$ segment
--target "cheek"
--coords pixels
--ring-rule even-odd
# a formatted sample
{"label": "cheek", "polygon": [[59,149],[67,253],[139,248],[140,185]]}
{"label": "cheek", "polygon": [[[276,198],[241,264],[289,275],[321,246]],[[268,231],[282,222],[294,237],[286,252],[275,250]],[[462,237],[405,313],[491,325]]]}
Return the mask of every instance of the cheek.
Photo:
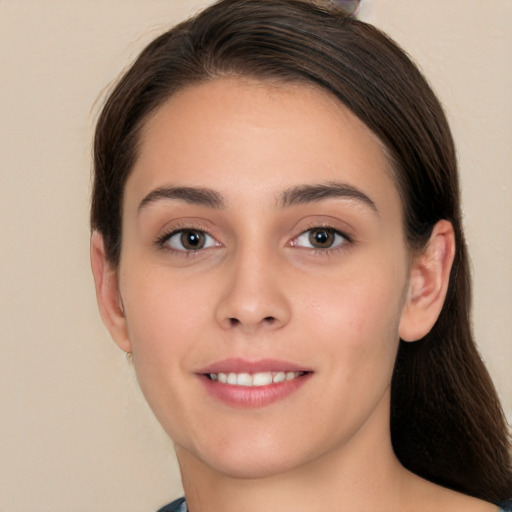
{"label": "cheek", "polygon": [[[201,353],[201,338],[205,339],[206,324],[211,316],[206,294],[198,294],[197,288],[189,283],[175,284],[177,280],[170,277],[169,272],[161,269],[138,275],[133,271],[130,275],[130,279],[124,283],[123,292],[129,337],[132,343],[134,368],[141,389],[154,413],[173,439],[176,435],[175,428],[176,422],[173,418],[173,411],[185,411],[189,406],[186,401],[187,395],[183,393],[192,378],[187,370],[197,359],[197,355]],[[211,289],[209,291],[211,303]]]}
{"label": "cheek", "polygon": [[405,285],[404,277],[377,265],[365,266],[365,271],[330,279],[325,286],[319,287],[311,294],[310,299],[304,298],[304,325],[313,326],[318,335],[318,340],[322,340],[328,349],[337,354],[339,360],[373,361],[376,366],[383,355],[394,355],[399,340],[398,329],[402,304],[403,289]]}
{"label": "cheek", "polygon": [[135,358],[150,365],[167,364],[173,366],[179,363],[198,339],[206,323],[211,316],[210,306],[212,294],[207,289],[200,290],[191,282],[181,282],[175,279],[165,269],[152,271],[140,276],[131,274],[123,289],[123,299],[125,303],[128,330]]}

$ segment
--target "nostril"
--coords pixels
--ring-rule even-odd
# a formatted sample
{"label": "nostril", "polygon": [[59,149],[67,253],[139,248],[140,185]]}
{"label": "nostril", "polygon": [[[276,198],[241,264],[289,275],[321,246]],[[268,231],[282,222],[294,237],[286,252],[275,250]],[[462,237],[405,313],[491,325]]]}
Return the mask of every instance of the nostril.
{"label": "nostril", "polygon": [[231,327],[235,327],[239,325],[240,323],[240,321],[238,319],[234,318],[229,318],[229,322],[231,326]]}
{"label": "nostril", "polygon": [[[228,319],[228,320],[231,327],[237,327],[243,324],[242,323],[238,318],[232,317]],[[275,317],[271,316],[267,316],[262,319],[261,323],[264,324],[271,325],[276,321]]]}

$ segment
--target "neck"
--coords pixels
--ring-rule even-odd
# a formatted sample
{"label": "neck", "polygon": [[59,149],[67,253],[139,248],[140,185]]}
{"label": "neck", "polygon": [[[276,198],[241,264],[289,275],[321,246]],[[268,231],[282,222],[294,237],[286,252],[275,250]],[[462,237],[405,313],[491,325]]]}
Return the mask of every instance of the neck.
{"label": "neck", "polygon": [[335,510],[340,512],[358,510],[403,510],[403,496],[404,482],[411,477],[396,458],[392,449],[388,424],[389,406],[384,406],[381,411],[376,411],[377,417],[371,418],[348,442],[297,467],[275,474],[269,471],[268,475],[260,478],[241,478],[219,472],[202,461],[190,451],[180,446],[176,447],[186,497],[190,512],[253,512],[265,510],[278,510],[282,512],[310,512],[314,510]]}

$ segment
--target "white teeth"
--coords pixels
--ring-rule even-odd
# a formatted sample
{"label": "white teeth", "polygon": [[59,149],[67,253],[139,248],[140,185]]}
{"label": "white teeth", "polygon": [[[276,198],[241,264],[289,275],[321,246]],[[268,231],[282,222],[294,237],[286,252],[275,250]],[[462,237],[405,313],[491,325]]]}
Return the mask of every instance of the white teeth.
{"label": "white teeth", "polygon": [[253,386],[263,386],[271,384],[273,380],[273,376],[272,373],[268,372],[266,373],[258,373],[254,374],[252,378],[253,382]]}
{"label": "white teeth", "polygon": [[280,371],[282,372],[278,372],[274,375],[273,382],[276,383],[277,383],[285,381],[286,377],[286,376],[285,372]]}
{"label": "white teeth", "polygon": [[242,386],[252,386],[253,384],[253,380],[250,374],[248,373],[240,373],[242,374],[238,374],[236,384]]}
{"label": "white teeth", "polygon": [[253,374],[247,373],[233,373],[235,372],[225,373],[221,372],[208,374],[211,380],[226,384],[250,387],[257,387],[266,386],[274,383],[278,383],[292,380],[304,374],[304,372],[289,372],[280,371],[276,372],[262,372]]}

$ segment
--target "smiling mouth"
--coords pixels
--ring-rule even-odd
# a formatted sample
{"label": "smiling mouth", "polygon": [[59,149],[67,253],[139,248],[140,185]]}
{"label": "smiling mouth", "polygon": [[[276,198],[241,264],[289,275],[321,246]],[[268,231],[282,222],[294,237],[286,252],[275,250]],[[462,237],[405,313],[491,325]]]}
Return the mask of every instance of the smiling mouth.
{"label": "smiling mouth", "polygon": [[306,371],[277,371],[277,372],[239,373],[229,372],[207,373],[205,375],[209,380],[225,384],[249,387],[262,387],[294,380],[310,373]]}

